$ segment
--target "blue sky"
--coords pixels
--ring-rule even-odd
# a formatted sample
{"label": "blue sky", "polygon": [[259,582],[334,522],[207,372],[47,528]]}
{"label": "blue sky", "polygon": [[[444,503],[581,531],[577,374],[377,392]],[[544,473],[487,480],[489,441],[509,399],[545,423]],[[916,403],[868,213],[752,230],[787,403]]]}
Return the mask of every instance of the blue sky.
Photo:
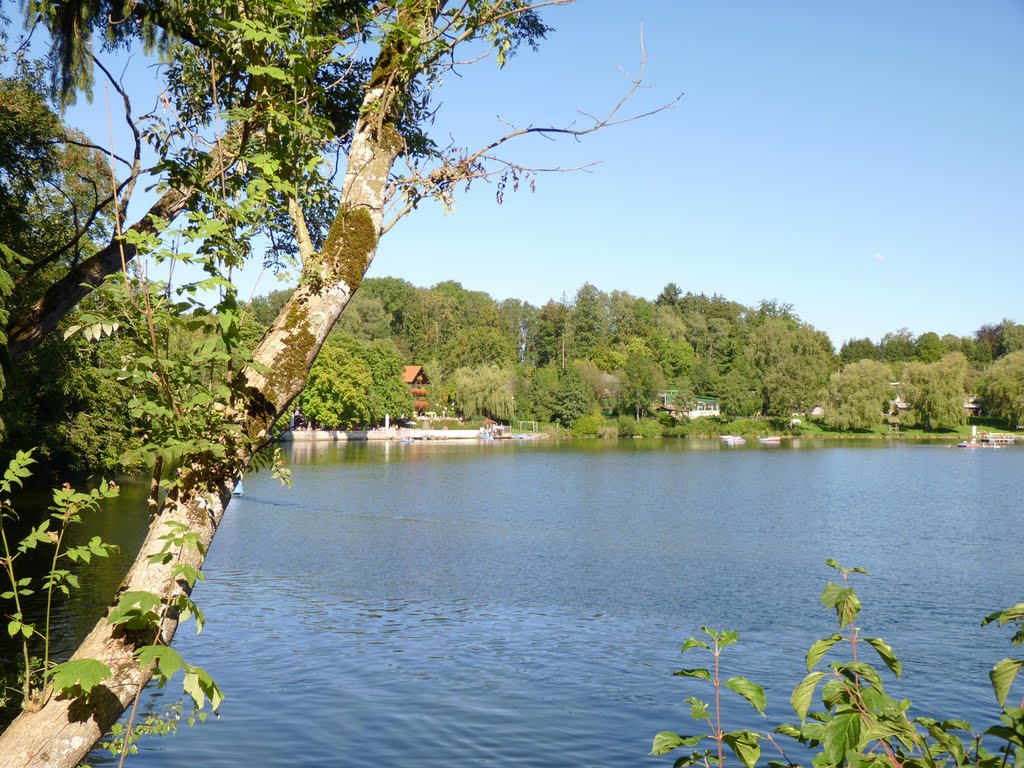
{"label": "blue sky", "polygon": [[[570,167],[600,160],[592,172],[542,175],[533,194],[525,188],[496,205],[493,185],[479,184],[461,198],[454,216],[428,206],[407,218],[382,240],[370,276],[392,275],[422,286],[450,279],[498,298],[517,297],[537,304],[574,293],[583,282],[652,298],[671,280],[687,291],[714,293],[751,305],[767,297],[793,304],[803,319],[828,332],[834,342],[899,329],[964,334],[1005,317],[1024,323],[1024,194],[1024,1],[913,0],[848,3],[784,0],[770,3],[664,0],[631,3],[583,0],[569,7],[549,9],[545,18],[557,29],[536,53],[524,52],[499,71],[492,60],[468,65],[446,79],[436,131],[472,148],[503,133],[501,118],[520,126],[582,124],[576,109],[600,114],[616,102],[630,83],[616,67],[639,71],[641,24],[647,56],[646,88],[625,109],[643,113],[684,93],[676,108],[575,141],[531,137],[507,147],[505,157],[525,165]],[[76,107],[70,121],[88,122],[107,112],[100,89],[93,105]],[[277,287],[264,276],[257,292]]]}

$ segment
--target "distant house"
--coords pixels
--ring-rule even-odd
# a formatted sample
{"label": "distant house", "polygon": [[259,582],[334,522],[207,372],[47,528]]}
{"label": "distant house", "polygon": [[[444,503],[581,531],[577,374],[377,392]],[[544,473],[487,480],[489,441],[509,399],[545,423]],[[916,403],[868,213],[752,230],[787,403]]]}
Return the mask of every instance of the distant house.
{"label": "distant house", "polygon": [[690,403],[686,413],[691,420],[696,418],[707,417],[716,417],[720,415],[719,402],[717,398],[709,397],[697,397]]}
{"label": "distant house", "polygon": [[681,420],[684,416],[692,420],[696,418],[718,416],[720,415],[719,402],[717,398],[709,397],[696,397],[680,407],[672,401],[679,396],[679,390],[669,390],[659,395],[661,402],[655,406],[654,410],[671,414],[675,418]]}
{"label": "distant house", "polygon": [[405,366],[402,377],[404,383],[410,387],[410,391],[414,400],[413,404],[417,414],[424,412],[428,406],[426,385],[429,384],[429,379],[423,367],[418,365]]}
{"label": "distant house", "polygon": [[970,417],[982,416],[982,408],[979,397],[976,395],[966,395],[963,406]]}

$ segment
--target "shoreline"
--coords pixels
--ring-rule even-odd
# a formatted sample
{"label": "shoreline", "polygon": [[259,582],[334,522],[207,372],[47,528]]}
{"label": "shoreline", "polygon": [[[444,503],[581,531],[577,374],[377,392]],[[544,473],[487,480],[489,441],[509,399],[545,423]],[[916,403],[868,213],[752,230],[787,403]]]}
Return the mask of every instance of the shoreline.
{"label": "shoreline", "polygon": [[461,441],[522,440],[548,439],[547,433],[518,433],[514,435],[510,433],[492,434],[481,433],[479,429],[451,429],[431,430],[415,428],[389,428],[369,430],[287,430],[278,437],[276,441],[297,443],[327,441],[343,442]]}

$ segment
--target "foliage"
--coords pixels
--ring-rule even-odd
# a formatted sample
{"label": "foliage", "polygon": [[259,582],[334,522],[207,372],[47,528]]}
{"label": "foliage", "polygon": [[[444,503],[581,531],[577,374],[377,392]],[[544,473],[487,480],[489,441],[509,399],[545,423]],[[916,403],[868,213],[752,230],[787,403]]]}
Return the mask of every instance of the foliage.
{"label": "foliage", "polygon": [[575,421],[592,410],[595,404],[594,398],[586,385],[579,369],[575,366],[570,366],[560,375],[555,403],[554,420],[566,427],[571,427]]}
{"label": "foliage", "polygon": [[637,347],[630,351],[621,372],[617,406],[619,413],[632,413],[637,420],[648,411],[659,389],[664,384],[661,371],[652,357],[645,349]]}
{"label": "foliage", "polygon": [[774,318],[766,321],[751,334],[748,355],[758,383],[762,404],[761,411],[766,416],[785,416],[809,410],[818,404],[824,392],[831,363],[831,348],[827,339],[807,325],[795,326],[786,320]]}
{"label": "foliage", "polygon": [[659,421],[652,419],[637,419],[632,416],[619,416],[617,420],[618,434],[619,438],[653,438],[662,436],[662,427]]}
{"label": "foliage", "polygon": [[[655,736],[651,754],[662,755],[681,748],[687,752],[675,762],[675,766],[702,765],[726,766],[726,747],[744,768],[754,768],[761,759],[762,746],[770,745],[782,759],[767,762],[771,766],[795,766],[806,761],[789,755],[775,736],[785,736],[814,754],[811,763],[818,768],[877,765],[934,768],[941,766],[1004,768],[1020,764],[1024,756],[1024,707],[1006,703],[1012,686],[1024,663],[1024,658],[1007,658],[994,665],[989,676],[997,702],[1002,709],[999,723],[979,732],[963,719],[938,720],[910,715],[910,700],[898,700],[887,692],[881,671],[866,659],[870,648],[890,674],[900,679],[903,666],[893,650],[882,638],[862,636],[857,621],[862,605],[851,583],[851,576],[868,574],[863,568],[845,568],[831,559],[826,563],[841,575],[841,583],[829,582],[822,591],[821,602],[836,615],[838,631],[813,643],[804,658],[808,674],[794,688],[790,701],[800,725],[782,723],[772,731],[727,730],[721,718],[722,685],[743,698],[764,716],[767,701],[762,687],[740,676],[722,680],[721,653],[739,639],[737,632],[703,629],[706,639],[692,637],[683,642],[682,653],[698,648],[712,655],[713,667],[682,668],[675,675],[712,684],[714,697],[711,704],[693,696],[685,698],[699,732],[688,736],[665,730]],[[982,624],[1018,624],[1013,641],[1018,646],[1024,639],[1024,602],[987,616]],[[843,646],[849,651],[828,665],[828,671],[817,669],[826,655],[835,656]],[[820,683],[821,710],[814,708],[814,697]]]}
{"label": "foliage", "polygon": [[[10,497],[32,473],[30,468],[35,462],[30,452],[19,451],[9,464],[0,483],[0,561],[9,589],[0,594],[0,603],[10,605],[3,612],[7,619],[6,630],[12,638],[20,637],[24,665],[22,675],[22,698],[24,708],[39,708],[48,697],[45,680],[57,691],[73,691],[87,696],[94,687],[110,676],[111,672],[105,664],[91,659],[81,659],[53,665],[50,658],[52,608],[57,594],[67,596],[81,585],[78,576],[71,568],[74,563],[89,564],[93,558],[105,558],[118,548],[94,536],[85,544],[69,546],[65,539],[70,526],[80,524],[85,516],[95,512],[104,500],[116,497],[119,491],[115,484],[103,482],[87,493],[77,492],[68,486],[54,490],[50,516],[31,528],[13,550],[4,523],[17,517]],[[49,570],[38,582],[30,576],[17,576],[16,561],[52,547]],[[30,615],[24,600],[39,589],[45,593],[44,614],[38,618]],[[42,643],[42,658],[36,663],[30,652],[30,643]]]}
{"label": "foliage", "polygon": [[310,372],[307,385],[300,399],[300,408],[305,416],[316,421],[322,428],[339,429],[352,429],[364,426],[370,417],[370,401],[369,392],[373,379],[369,368],[364,361],[346,346],[325,345]]}
{"label": "foliage", "polygon": [[494,366],[484,366],[476,368],[462,368],[455,372],[456,401],[463,414],[470,418],[487,417],[497,420],[508,420],[512,418],[514,411],[513,393],[514,389],[514,377],[511,371],[498,368]]}
{"label": "foliage", "polygon": [[881,422],[884,406],[890,393],[890,372],[887,366],[870,359],[864,359],[850,364],[832,375],[825,418],[830,427],[843,430],[867,430]]}
{"label": "foliage", "polygon": [[1010,353],[996,361],[981,380],[980,393],[987,410],[1013,427],[1024,424],[1024,350]]}
{"label": "foliage", "polygon": [[964,407],[965,385],[967,362],[963,353],[950,353],[939,362],[930,364],[910,363],[905,367],[903,384],[905,399],[910,407],[909,415],[911,421],[930,431],[953,428],[967,422],[967,413]]}
{"label": "foliage", "polygon": [[365,347],[362,354],[370,373],[372,382],[368,392],[369,397],[368,408],[370,422],[381,423],[388,414],[392,419],[398,420],[413,414],[412,396],[409,389],[402,380],[403,362],[392,344],[383,340],[375,340]]}
{"label": "foliage", "polygon": [[606,421],[600,413],[592,413],[581,416],[574,421],[571,428],[572,433],[574,437],[595,437],[600,435],[606,426]]}
{"label": "foliage", "polygon": [[[183,707],[180,701],[165,706],[161,712],[151,711],[147,712],[141,721],[130,728],[121,722],[115,723],[111,730],[109,740],[100,743],[99,747],[116,757],[124,753],[137,754],[139,741],[148,736],[166,736],[176,733],[183,716]],[[197,719],[205,721],[205,712],[198,712],[188,716],[187,723],[190,727]]]}

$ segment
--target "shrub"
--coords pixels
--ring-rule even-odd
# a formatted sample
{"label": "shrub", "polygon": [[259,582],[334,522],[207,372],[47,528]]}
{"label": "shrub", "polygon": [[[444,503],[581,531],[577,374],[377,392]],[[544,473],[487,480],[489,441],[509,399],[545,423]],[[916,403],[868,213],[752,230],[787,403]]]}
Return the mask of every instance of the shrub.
{"label": "shrub", "polygon": [[605,419],[598,413],[591,413],[580,417],[575,420],[572,425],[572,434],[576,437],[589,437],[598,436],[600,432],[605,426]]}

